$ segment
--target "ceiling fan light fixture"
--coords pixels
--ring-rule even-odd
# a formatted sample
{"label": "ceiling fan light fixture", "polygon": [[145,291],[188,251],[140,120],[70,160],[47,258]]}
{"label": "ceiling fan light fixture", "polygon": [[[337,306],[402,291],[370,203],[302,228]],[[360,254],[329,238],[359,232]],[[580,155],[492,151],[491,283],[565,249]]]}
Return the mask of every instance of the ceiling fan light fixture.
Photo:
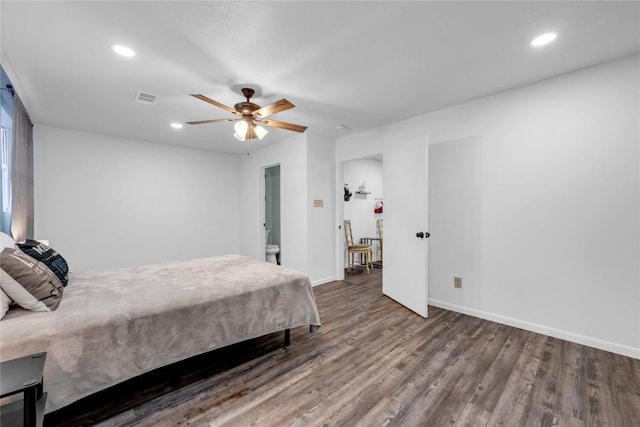
{"label": "ceiling fan light fixture", "polygon": [[237,132],[236,131],[233,135],[238,141],[243,142],[247,139],[246,138],[244,134],[240,134]]}
{"label": "ceiling fan light fixture", "polygon": [[244,142],[246,139],[247,134],[248,126],[247,122],[244,120],[240,120],[234,125],[235,133],[232,135],[239,141]]}
{"label": "ceiling fan light fixture", "polygon": [[268,132],[264,127],[258,125],[254,125],[254,131],[259,140],[262,140],[263,138]]}
{"label": "ceiling fan light fixture", "polygon": [[246,135],[246,134],[248,127],[247,122],[244,120],[239,120],[234,126],[235,131],[239,134]]}

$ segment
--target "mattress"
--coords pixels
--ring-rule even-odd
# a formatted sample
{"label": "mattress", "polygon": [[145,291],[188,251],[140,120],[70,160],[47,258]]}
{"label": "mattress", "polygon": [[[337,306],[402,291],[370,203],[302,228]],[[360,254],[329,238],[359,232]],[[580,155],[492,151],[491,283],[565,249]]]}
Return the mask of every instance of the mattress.
{"label": "mattress", "polygon": [[48,352],[44,375],[44,389],[48,394],[46,412],[51,412],[88,395],[157,368],[209,351],[252,338],[300,326],[321,326],[309,278],[300,272],[281,266],[238,255],[226,255],[210,258],[196,259],[95,273],[72,273],[58,310],[47,313],[30,312],[14,307],[0,323],[0,360],[7,360],[38,352]]}

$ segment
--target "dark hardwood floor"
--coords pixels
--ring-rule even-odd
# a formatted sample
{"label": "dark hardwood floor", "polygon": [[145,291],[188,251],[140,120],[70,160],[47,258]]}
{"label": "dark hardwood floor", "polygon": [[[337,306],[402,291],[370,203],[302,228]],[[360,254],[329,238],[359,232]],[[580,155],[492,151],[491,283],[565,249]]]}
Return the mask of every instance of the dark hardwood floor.
{"label": "dark hardwood floor", "polygon": [[328,283],[314,288],[323,325],[315,336],[304,327],[293,329],[291,347],[282,348],[282,334],[274,334],[207,354],[152,373],[91,397],[46,417],[46,425],[90,425],[117,426],[306,426],[640,426],[640,360],[633,359],[437,308],[430,307],[428,320],[414,314],[381,294],[381,269],[376,269],[370,274],[358,272],[347,276],[345,281]]}

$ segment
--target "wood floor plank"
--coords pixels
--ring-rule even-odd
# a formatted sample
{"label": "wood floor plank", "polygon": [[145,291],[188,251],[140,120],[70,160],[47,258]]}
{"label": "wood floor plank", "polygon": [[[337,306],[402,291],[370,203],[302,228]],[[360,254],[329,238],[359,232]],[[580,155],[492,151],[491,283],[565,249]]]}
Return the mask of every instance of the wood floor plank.
{"label": "wood floor plank", "polygon": [[558,380],[557,384],[558,388],[558,409],[561,415],[561,419],[574,420],[573,423],[585,419],[585,401],[584,397],[586,393],[586,360],[585,347],[574,343],[563,341],[563,358]]}
{"label": "wood floor plank", "polygon": [[490,364],[494,359],[501,348],[502,344],[494,339],[496,330],[498,325],[494,323],[479,322],[479,325],[475,331],[473,337],[467,343],[467,352],[472,355],[471,362],[467,364],[460,380],[452,384],[443,400],[442,404],[438,405],[436,409],[428,421],[432,425],[452,425],[458,422],[465,422],[458,419],[473,394],[481,379],[483,374],[488,368]]}
{"label": "wood floor plank", "polygon": [[[488,371],[490,366],[494,363],[498,355],[502,350],[509,336],[508,329],[501,325],[489,322],[483,324],[486,328],[486,332],[482,337],[482,346],[478,349],[472,348],[469,350],[475,354],[474,363],[469,366],[469,370],[464,380],[465,386],[459,392],[459,401],[451,400],[454,404],[448,403],[442,410],[441,418],[448,420],[449,423],[455,422],[456,425],[485,425],[490,417],[491,413],[480,406],[469,403],[477,392],[479,386],[484,376]],[[457,393],[457,390],[452,390],[452,393]],[[461,407],[461,411],[457,410]]]}
{"label": "wood floor plank", "polygon": [[[416,323],[411,321],[411,317],[400,316],[393,320],[387,311],[384,329],[375,336],[366,335],[361,337],[356,341],[349,341],[354,347],[354,351],[360,353],[359,357],[344,363],[344,367],[331,367],[335,373],[324,379],[320,379],[316,386],[324,391],[321,395],[318,404],[311,407],[293,424],[314,425],[311,419],[312,415],[319,412],[334,413],[340,416],[341,411],[344,412],[344,406],[348,406],[356,400],[360,408],[360,404],[368,399],[366,392],[370,390],[370,384],[380,378],[389,369],[393,366],[393,362],[402,356],[406,351],[407,346],[417,346],[422,343],[422,339],[410,340],[406,334],[403,345],[398,345],[397,336],[412,330],[411,326]],[[353,381],[352,374],[356,370],[363,373],[358,375],[358,381]],[[275,426],[282,420],[277,419],[270,419]],[[333,406],[327,406],[330,401]],[[336,425],[344,425],[340,423]]]}
{"label": "wood floor plank", "polygon": [[491,412],[484,409],[483,408],[472,403],[467,403],[464,407],[460,414],[457,418],[455,424],[448,424],[451,425],[474,427],[482,427],[487,426],[492,414]]}
{"label": "wood floor plank", "polygon": [[57,426],[98,425],[102,427],[129,426],[241,426],[279,427],[288,426],[320,427],[377,426],[560,426],[567,427],[606,426],[635,427],[640,419],[640,361],[434,307],[429,307],[429,318],[423,319],[382,294],[382,271],[375,268],[370,274],[355,272],[338,281],[315,287],[314,292],[323,325],[317,334],[311,335],[307,327],[293,328],[291,345],[283,349],[281,332],[205,354],[156,371],[97,394],[46,416],[44,425]]}
{"label": "wood floor plank", "polygon": [[519,329],[505,327],[504,330],[508,336],[500,352],[485,374],[470,401],[476,405],[481,407],[492,413],[504,390],[510,374],[518,360],[521,349],[526,341],[526,332]]}
{"label": "wood floor plank", "polygon": [[[317,363],[329,362],[334,359],[340,359],[353,350],[350,346],[345,345],[337,348],[333,348],[329,351],[322,351],[314,353],[292,354],[284,349],[277,352],[281,357],[277,362],[279,376],[271,381],[266,383],[260,379],[264,375],[268,375],[272,369],[264,369],[238,379],[246,393],[240,394],[232,394],[231,398],[223,396],[226,400],[224,405],[216,405],[216,396],[205,395],[201,400],[202,405],[209,409],[198,410],[198,417],[205,417],[211,420],[212,425],[223,425],[235,417],[254,413],[262,403],[268,402],[284,390],[291,387],[303,378],[312,375],[312,371],[306,368],[308,364],[312,366]],[[258,384],[251,383],[258,380],[267,386],[261,388]],[[163,415],[159,414],[156,418],[163,419]],[[196,415],[191,415],[189,419],[194,419]],[[296,369],[301,366],[305,366],[305,369]],[[245,399],[246,396],[252,396],[249,400]],[[269,406],[274,407],[270,402]]]}
{"label": "wood floor plank", "polygon": [[[628,373],[633,371],[633,367],[630,359],[619,355],[611,354],[612,364],[609,364],[610,368],[610,385],[614,406],[620,408],[620,420],[628,419],[634,415],[640,413],[640,383],[635,382],[635,375],[629,375]],[[637,423],[640,425],[640,418]]]}
{"label": "wood floor plank", "polygon": [[466,318],[456,322],[448,328],[446,335],[442,336],[438,344],[425,346],[425,344],[418,347],[414,353],[420,363],[414,368],[408,371],[408,380],[393,396],[395,405],[398,409],[389,420],[389,425],[404,425],[414,423],[425,423],[438,406],[429,402],[441,402],[448,388],[446,384],[450,381],[455,382],[462,374],[464,366],[470,362],[469,355],[464,352],[465,344],[469,339],[477,325],[474,318]]}
{"label": "wood floor plank", "polygon": [[586,424],[593,426],[598,426],[625,425],[623,421],[619,418],[621,408],[615,409],[611,387],[611,380],[609,375],[609,371],[611,367],[611,354],[595,349],[590,348],[586,351],[588,356],[586,369],[587,381],[586,392],[587,402]]}
{"label": "wood floor plank", "polygon": [[560,414],[556,402],[558,396],[556,389],[561,386],[559,380],[561,376],[561,369],[563,365],[563,341],[550,337],[544,339],[542,346],[543,352],[538,356],[539,362],[539,368],[535,374],[535,381],[532,381],[531,392],[526,411],[526,416],[528,421],[531,425],[552,426],[559,418]]}
{"label": "wood floor plank", "polygon": [[[347,376],[347,381],[342,381],[341,387],[336,389],[337,382],[327,384],[327,389],[332,390],[331,394],[327,395],[324,400],[303,416],[302,422],[297,422],[293,425],[322,425],[322,423],[314,423],[311,419],[312,412],[318,413],[319,410],[324,413],[333,414],[327,421],[331,425],[347,425],[355,420],[355,414],[365,414],[370,406],[378,400],[369,396],[372,391],[372,384],[377,382],[384,383],[383,376],[388,376],[391,369],[396,370],[395,364],[404,355],[421,345],[427,335],[427,328],[418,330],[412,337],[406,337],[399,346],[394,334],[390,334],[386,347],[380,347],[379,345],[371,346],[366,350],[367,361],[366,370],[355,379]],[[404,380],[400,379],[392,383],[396,386],[400,385]],[[409,364],[405,363],[402,368],[407,371]],[[437,332],[438,328],[433,328],[431,332]],[[354,401],[358,408],[354,410]],[[444,330],[444,324],[439,330]]]}
{"label": "wood floor plank", "polygon": [[[544,368],[544,351],[547,337],[523,331],[526,339],[516,363],[511,371],[504,387],[488,421],[487,425],[509,425],[512,420],[526,420],[534,425],[552,425],[540,420],[525,415],[532,401],[536,401],[533,395],[534,385],[539,377],[540,370]],[[548,408],[543,402],[541,407]],[[550,397],[546,394],[545,399]],[[545,415],[549,412],[544,410]],[[550,389],[547,385],[546,390]]]}
{"label": "wood floor plank", "polygon": [[[384,420],[385,425],[391,421],[402,409],[404,405],[401,397],[402,393],[411,394],[411,391],[406,392],[405,388],[410,388],[415,391],[415,385],[413,381],[416,375],[422,368],[429,357],[418,350],[427,342],[433,343],[447,341],[450,334],[456,334],[456,328],[451,329],[451,320],[456,316],[443,310],[432,310],[429,322],[424,323],[424,328],[416,330],[411,336],[404,336],[401,341],[407,356],[395,362],[395,381],[388,384],[390,388],[383,393],[381,398],[373,398],[369,396],[366,400],[368,404],[359,410],[365,414],[361,418],[361,425],[375,425]],[[434,352],[438,350],[438,345],[431,346]]]}

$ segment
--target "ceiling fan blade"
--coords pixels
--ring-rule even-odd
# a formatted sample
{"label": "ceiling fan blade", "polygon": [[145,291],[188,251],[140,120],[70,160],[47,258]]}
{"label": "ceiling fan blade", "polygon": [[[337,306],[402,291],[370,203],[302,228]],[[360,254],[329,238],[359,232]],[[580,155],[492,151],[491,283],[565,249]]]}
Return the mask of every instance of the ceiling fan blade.
{"label": "ceiling fan blade", "polygon": [[290,109],[296,106],[284,98],[280,100],[268,105],[261,108],[253,112],[254,118],[255,116],[262,117],[267,117],[276,113]]}
{"label": "ceiling fan blade", "polygon": [[199,94],[191,94],[191,96],[206,102],[223,109],[231,113],[236,114],[240,114],[240,113],[232,108],[218,102],[203,95]]}
{"label": "ceiling fan blade", "polygon": [[193,125],[200,124],[217,123],[222,122],[226,122],[240,120],[238,119],[226,118],[224,119],[213,119],[209,120],[191,121],[185,123],[188,124]]}
{"label": "ceiling fan blade", "polygon": [[308,128],[305,126],[303,126],[295,124],[272,120],[262,120],[261,123],[267,126],[275,127],[293,131],[299,132],[303,132]]}

